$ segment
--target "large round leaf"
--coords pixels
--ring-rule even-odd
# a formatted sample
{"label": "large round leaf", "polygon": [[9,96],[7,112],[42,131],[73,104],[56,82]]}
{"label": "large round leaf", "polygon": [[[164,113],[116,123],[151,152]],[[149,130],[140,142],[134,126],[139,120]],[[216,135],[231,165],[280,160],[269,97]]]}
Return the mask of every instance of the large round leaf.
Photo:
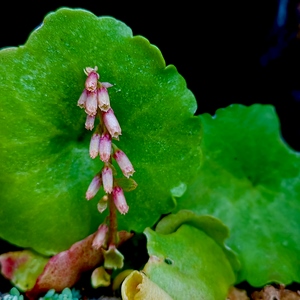
{"label": "large round leaf", "polygon": [[200,116],[203,130],[202,148],[204,157],[203,163],[197,179],[187,190],[183,197],[178,200],[178,209],[189,209],[199,214],[211,214],[222,220],[230,229],[228,244],[238,255],[242,266],[238,281],[248,280],[252,286],[261,286],[269,282],[278,282],[286,284],[296,281],[300,283],[300,266],[299,262],[300,246],[300,154],[292,150],[282,139],[280,135],[278,118],[273,107],[269,105],[255,105],[249,106],[233,105],[217,111],[215,116],[204,114]]}
{"label": "large round leaf", "polygon": [[109,90],[112,106],[122,128],[122,135],[116,144],[129,156],[136,170],[134,178],[138,184],[137,190],[125,194],[130,208],[127,216],[119,216],[119,229],[133,230],[142,232],[146,226],[152,226],[162,213],[168,213],[174,206],[170,191],[183,186],[194,176],[196,169],[190,162],[197,166],[200,162],[199,140],[200,120],[193,116],[196,109],[196,102],[192,93],[187,89],[185,81],[178,73],[174,66],[166,66],[160,51],[143,37],[133,37],[131,31],[127,26],[111,17],[97,17],[88,11],[63,8],[46,16],[42,25],[32,33],[24,46],[4,49],[0,52],[0,142],[0,183],[1,187],[0,236],[9,241],[23,247],[31,247],[44,254],[52,254],[67,249],[70,245],[94,231],[107,214],[99,215],[96,205],[101,193],[88,203],[85,199],[85,192],[92,178],[102,167],[99,159],[91,160],[88,150],[91,133],[84,129],[85,113],[77,105],[77,101],[84,87],[85,76],[83,68],[98,66],[101,80],[114,84]]}
{"label": "large round leaf", "polygon": [[[145,232],[148,241],[147,246],[150,257],[143,270],[149,277],[154,282],[168,293],[174,299],[193,299],[222,300],[226,298],[230,286],[234,284],[235,280],[235,276],[230,263],[221,246],[211,237],[201,230],[191,225],[183,224],[175,232],[167,234],[162,234],[147,228]],[[218,223],[215,228],[222,225]],[[208,219],[208,223],[212,223]]]}

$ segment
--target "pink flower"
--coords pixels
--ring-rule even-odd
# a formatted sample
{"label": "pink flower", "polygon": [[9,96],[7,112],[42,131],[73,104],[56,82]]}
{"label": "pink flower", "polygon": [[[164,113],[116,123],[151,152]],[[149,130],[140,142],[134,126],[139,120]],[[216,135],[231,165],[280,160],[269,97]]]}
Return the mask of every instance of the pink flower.
{"label": "pink flower", "polygon": [[121,135],[121,129],[118,121],[112,109],[110,108],[107,112],[103,112],[102,117],[103,115],[103,120],[106,127],[110,134],[113,138],[118,139],[119,135]]}
{"label": "pink flower", "polygon": [[88,115],[92,116],[96,115],[97,111],[97,93],[96,91],[94,92],[90,92],[88,93],[85,105],[85,111]]}
{"label": "pink flower", "polygon": [[107,165],[102,169],[102,179],[104,191],[107,193],[111,193],[113,188],[113,173],[111,168]]}
{"label": "pink flower", "polygon": [[100,140],[100,144],[99,148],[100,158],[103,162],[108,162],[110,158],[111,152],[112,143],[111,142],[111,136],[107,133],[105,133],[101,135]]}
{"label": "pink flower", "polygon": [[84,89],[77,103],[77,104],[80,108],[84,108],[85,107],[86,99],[87,101],[87,96],[88,94],[86,89]]}
{"label": "pink flower", "polygon": [[93,116],[87,115],[85,124],[85,128],[88,130],[92,130],[94,128],[95,116]]}
{"label": "pink flower", "polygon": [[113,156],[114,158],[117,162],[119,166],[122,171],[124,176],[128,178],[133,175],[133,174],[135,171],[130,161],[124,152],[119,149],[118,149],[114,152]]}
{"label": "pink flower", "polygon": [[100,173],[98,173],[92,180],[92,182],[90,184],[86,193],[86,199],[89,200],[93,198],[96,195],[100,188],[102,182]]}
{"label": "pink flower", "polygon": [[108,230],[109,232],[109,227],[105,224],[101,224],[98,228],[97,232],[93,240],[92,247],[96,249],[98,249],[103,246],[106,242],[107,236]]}
{"label": "pink flower", "polygon": [[113,199],[116,206],[118,210],[121,214],[125,214],[128,212],[129,208],[126,202],[126,200],[123,191],[121,187],[116,186],[116,187],[113,188]]}
{"label": "pink flower", "polygon": [[92,71],[88,72],[88,76],[85,82],[85,86],[86,90],[92,92],[96,91],[98,83],[99,75],[96,71],[92,69]]}
{"label": "pink flower", "polygon": [[98,155],[99,151],[100,135],[101,134],[95,133],[94,133],[91,138],[89,150],[90,157],[94,159]]}
{"label": "pink flower", "polygon": [[97,90],[98,108],[99,106],[100,110],[107,112],[109,110],[110,106],[110,99],[106,88],[104,87],[102,87]]}

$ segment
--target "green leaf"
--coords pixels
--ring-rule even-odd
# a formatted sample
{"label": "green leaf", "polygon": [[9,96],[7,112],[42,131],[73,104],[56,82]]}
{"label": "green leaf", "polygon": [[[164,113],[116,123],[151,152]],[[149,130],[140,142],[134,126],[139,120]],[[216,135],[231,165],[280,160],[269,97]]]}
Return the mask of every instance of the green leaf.
{"label": "green leaf", "polygon": [[[174,300],[179,299],[193,299],[222,300],[226,298],[230,286],[234,284],[235,280],[235,275],[230,263],[224,251],[217,242],[203,231],[189,224],[182,224],[175,232],[167,234],[158,233],[148,228],[145,231],[148,241],[147,246],[150,258],[144,268],[144,272],[148,275],[150,279],[167,292]],[[224,229],[220,227],[220,232]],[[219,223],[218,225],[225,227]]]}
{"label": "green leaf", "polygon": [[103,194],[102,192],[89,202],[85,201],[85,192],[94,175],[101,170],[102,165],[99,159],[91,160],[88,151],[91,132],[84,129],[85,113],[77,105],[77,101],[84,87],[85,76],[83,68],[98,66],[101,80],[114,84],[109,91],[112,106],[122,128],[122,134],[117,146],[125,152],[135,167],[134,179],[138,185],[136,190],[125,194],[130,209],[126,216],[118,216],[120,229],[142,232],[145,227],[154,225],[162,213],[170,212],[174,207],[171,190],[179,186],[186,185],[196,174],[196,168],[188,162],[193,161],[197,167],[200,163],[200,120],[193,115],[196,109],[196,102],[192,93],[187,89],[185,81],[173,65],[166,66],[160,51],[146,39],[140,36],[133,37],[130,28],[121,22],[110,17],[98,17],[85,10],[63,8],[46,16],[42,25],[32,33],[23,47],[3,49],[0,53],[0,142],[0,183],[1,187],[0,237],[22,247],[31,247],[43,254],[51,255],[68,248],[75,242],[94,232],[107,214],[99,215],[96,204]]}
{"label": "green leaf", "polygon": [[230,229],[230,236],[227,243],[237,254],[242,266],[238,281],[246,280],[253,286],[262,286],[270,282],[276,282],[288,284],[294,281],[300,282],[300,269],[299,260],[300,246],[299,242],[300,238],[300,154],[292,150],[282,139],[280,134],[278,118],[273,106],[256,104],[249,107],[238,105],[232,105],[224,109],[218,109],[215,116],[204,114],[200,116],[203,132],[202,147],[204,158],[198,177],[192,185],[188,187],[186,193],[178,201],[178,209],[188,209],[200,214],[210,214],[222,220]]}

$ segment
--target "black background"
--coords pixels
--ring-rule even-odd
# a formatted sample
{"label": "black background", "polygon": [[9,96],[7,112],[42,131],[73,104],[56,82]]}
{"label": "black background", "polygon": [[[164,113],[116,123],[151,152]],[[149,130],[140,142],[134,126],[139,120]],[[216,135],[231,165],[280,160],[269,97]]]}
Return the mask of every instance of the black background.
{"label": "black background", "polygon": [[[215,110],[233,103],[241,103],[247,105],[254,103],[274,104],[280,119],[283,137],[293,149],[300,151],[300,49],[300,40],[297,36],[300,19],[300,1],[277,0],[253,1],[183,1],[175,3],[175,1],[108,1],[41,1],[5,2],[5,7],[1,7],[0,25],[1,29],[0,47],[15,46],[24,44],[30,32],[42,22],[45,15],[62,7],[81,8],[86,9],[99,16],[104,15],[112,16],[126,23],[133,31],[133,35],[142,35],[161,50],[167,64],[174,64],[186,80],[188,87],[196,96],[198,103],[198,113],[208,112],[214,114]],[[279,6],[286,8],[280,11],[287,14],[278,24],[277,20]]]}

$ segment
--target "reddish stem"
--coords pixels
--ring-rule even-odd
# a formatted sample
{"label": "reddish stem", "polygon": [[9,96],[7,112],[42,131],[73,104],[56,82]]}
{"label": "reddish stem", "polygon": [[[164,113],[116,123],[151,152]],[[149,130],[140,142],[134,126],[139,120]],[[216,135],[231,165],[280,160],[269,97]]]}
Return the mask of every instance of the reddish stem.
{"label": "reddish stem", "polygon": [[108,194],[109,210],[109,234],[108,245],[116,245],[117,243],[117,215],[116,210],[117,210],[113,200],[112,194]]}

